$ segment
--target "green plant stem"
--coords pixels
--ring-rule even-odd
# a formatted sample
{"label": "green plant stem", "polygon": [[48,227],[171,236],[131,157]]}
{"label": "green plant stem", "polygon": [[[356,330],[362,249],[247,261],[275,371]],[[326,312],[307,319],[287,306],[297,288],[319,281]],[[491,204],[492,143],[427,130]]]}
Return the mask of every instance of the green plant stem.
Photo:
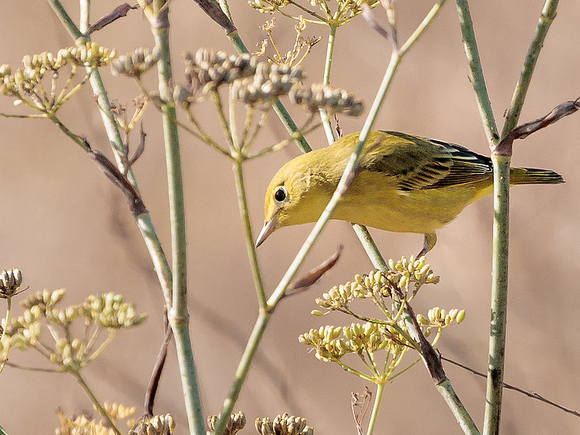
{"label": "green plant stem", "polygon": [[507,113],[505,124],[502,131],[502,139],[517,126],[519,118],[535,66],[548,31],[552,23],[556,16],[556,12],[559,0],[547,0],[544,5],[536,29],[535,33],[525,58],[520,76],[515,88],[510,107]]}
{"label": "green plant stem", "polygon": [[[499,434],[501,412],[504,369],[508,287],[509,221],[509,197],[510,155],[499,155],[492,152],[492,161],[494,169],[494,209],[491,310],[488,368],[484,422],[484,435]],[[498,140],[497,130],[486,89],[468,5],[466,0],[456,0],[457,7],[473,84],[476,94],[484,127],[490,146],[493,151]],[[548,1],[543,11],[549,19],[545,24],[541,18],[524,65],[512,101],[502,136],[506,135],[516,126],[533,70],[543,41],[549,26],[549,22],[553,19],[557,2],[553,2],[554,9],[550,11]]]}
{"label": "green plant stem", "polygon": [[439,0],[431,9],[419,25],[412,34],[403,45],[399,49],[399,56],[403,56],[418,40],[424,33],[427,28],[428,28],[439,13],[446,1],[447,0]]}
{"label": "green plant stem", "polygon": [[479,112],[484,126],[484,129],[488,142],[492,148],[499,138],[495,121],[485,82],[477,45],[472,21],[467,0],[456,0],[456,3],[460,25],[463,37],[464,48],[468,62],[470,74],[470,78],[476,94]]}
{"label": "green plant stem", "polygon": [[166,103],[161,106],[167,168],[172,250],[173,291],[172,305],[167,315],[174,334],[185,402],[190,434],[205,435],[205,424],[201,404],[201,398],[189,331],[189,316],[187,303],[186,225],[185,221],[184,198],[179,142],[175,105],[172,101],[172,75],[169,38],[169,22],[167,9],[159,13],[160,8],[167,7],[165,0],[156,0],[153,6],[155,13],[155,25],[151,28],[156,45],[160,53],[158,68],[159,91],[161,99]]}
{"label": "green plant stem", "polygon": [[[335,25],[329,25],[329,33],[325,63],[323,82],[324,85],[330,85],[330,76],[334,49],[336,36],[337,26]],[[335,141],[335,137],[331,122],[328,115],[327,111],[321,108],[320,113],[325,133],[329,144],[331,144]]]}
{"label": "green plant stem", "polygon": [[243,169],[243,161],[241,156],[238,156],[234,163],[233,167],[239,207],[242,220],[244,227],[246,239],[246,246],[250,263],[260,309],[265,309],[267,301],[266,297],[260,269],[253,235],[251,225],[249,211],[246,194]]}
{"label": "green plant stem", "polygon": [[480,434],[474,422],[469,415],[453,389],[450,381],[448,379],[442,383],[437,385],[436,388],[442,396],[452,411],[457,421],[465,434],[474,435],[478,435]]}
{"label": "green plant stem", "polygon": [[494,174],[494,210],[493,233],[492,281],[491,296],[491,310],[489,348],[486,399],[484,421],[484,434],[498,434],[501,412],[504,371],[505,347],[507,320],[508,263],[509,243],[509,195],[510,157],[493,154],[492,159]]}
{"label": "green plant stem", "polygon": [[371,415],[367,432],[367,435],[372,435],[373,431],[374,431],[375,425],[379,411],[385,387],[385,382],[377,383],[377,389],[375,394],[375,398]]}
{"label": "green plant stem", "polygon": [[62,5],[59,0],[47,0],[49,4],[65,28],[69,33],[72,38],[76,41],[80,38],[82,39],[84,36],[82,33],[74,23]]}
{"label": "green plant stem", "polygon": [[385,261],[383,257],[371,236],[369,230],[364,226],[357,224],[352,224],[354,230],[365,250],[367,255],[376,269],[381,270],[385,272],[389,270],[388,264]]}
{"label": "green plant stem", "polygon": [[79,14],[80,18],[80,22],[79,29],[84,35],[88,29],[90,25],[90,6],[91,0],[80,0],[80,12]]}
{"label": "green plant stem", "polygon": [[8,435],[8,433],[4,430],[2,426],[0,426],[0,435]]}
{"label": "green plant stem", "polygon": [[[492,153],[492,159],[494,170],[494,214],[493,239],[494,253],[492,265],[493,277],[491,300],[491,316],[485,415],[484,414],[484,434],[499,434],[504,373],[505,345],[507,322],[508,263],[509,243],[509,190],[510,156]],[[525,58],[523,67],[513,95],[511,104],[502,133],[502,139],[516,127],[538,57],[549,28],[555,17],[558,4],[558,0],[546,0],[535,33]]]}
{"label": "green plant stem", "polygon": [[[171,301],[172,276],[170,267],[150,217],[149,213],[142,213],[135,218],[150,255],[164,294],[166,305],[170,307]],[[110,103],[105,88],[98,70],[91,70],[89,79],[93,92],[96,95],[106,133],[113,150],[119,168],[123,170],[126,159],[123,157],[124,149],[121,135],[112,115]],[[71,37],[78,45],[82,45],[86,40],[69,16],[59,0],[47,0],[49,4]],[[127,178],[138,191],[138,187],[131,168],[125,168]],[[88,17],[81,20],[88,22]]]}
{"label": "green plant stem", "polygon": [[108,423],[110,427],[116,435],[121,435],[121,433],[114,423],[113,421],[106,411],[102,406],[84,379],[79,371],[75,371],[69,370],[68,372],[72,374],[77,380],[85,392],[88,396],[99,413]]}
{"label": "green plant stem", "polygon": [[249,338],[239,363],[228,395],[223,404],[219,419],[215,427],[214,435],[221,435],[223,434],[240,392],[245,380],[255,354],[264,332],[270,319],[272,312],[261,309],[251,334]]}

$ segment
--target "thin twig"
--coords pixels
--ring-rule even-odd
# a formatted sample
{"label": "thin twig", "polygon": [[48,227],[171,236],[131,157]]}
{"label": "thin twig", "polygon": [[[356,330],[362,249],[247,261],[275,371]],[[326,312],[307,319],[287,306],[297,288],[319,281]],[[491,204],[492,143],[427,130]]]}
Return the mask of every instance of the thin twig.
{"label": "thin twig", "polygon": [[[525,390],[519,387],[503,382],[503,387],[520,393],[526,396],[545,403],[580,418],[580,412],[563,406],[557,403],[547,399],[538,393],[537,392]],[[487,375],[451,359],[441,355],[441,359],[466,370],[474,374],[483,378],[487,378]]]}
{"label": "thin twig", "polygon": [[130,6],[127,2],[115,8],[112,12],[102,17],[89,27],[86,32],[87,36],[103,28],[118,19],[126,16],[129,10],[138,9],[139,5]]}

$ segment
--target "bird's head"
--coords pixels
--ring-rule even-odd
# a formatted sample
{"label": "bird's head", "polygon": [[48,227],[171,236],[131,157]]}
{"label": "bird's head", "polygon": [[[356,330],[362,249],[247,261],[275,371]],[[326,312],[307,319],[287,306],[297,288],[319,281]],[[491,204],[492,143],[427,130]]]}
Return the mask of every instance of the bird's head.
{"label": "bird's head", "polygon": [[256,241],[256,246],[262,244],[271,233],[282,227],[317,221],[334,191],[325,178],[319,175],[324,172],[318,170],[316,163],[316,150],[295,158],[284,165],[272,179],[267,190],[265,198],[265,218],[264,225]]}

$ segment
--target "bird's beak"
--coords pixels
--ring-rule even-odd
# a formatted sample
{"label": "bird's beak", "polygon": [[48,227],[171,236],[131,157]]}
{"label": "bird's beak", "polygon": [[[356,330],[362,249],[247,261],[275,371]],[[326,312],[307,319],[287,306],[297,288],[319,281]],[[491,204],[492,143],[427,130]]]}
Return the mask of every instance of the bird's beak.
{"label": "bird's beak", "polygon": [[257,239],[255,244],[256,248],[260,246],[267,238],[276,228],[277,222],[277,218],[276,213],[269,221],[265,222],[263,227]]}

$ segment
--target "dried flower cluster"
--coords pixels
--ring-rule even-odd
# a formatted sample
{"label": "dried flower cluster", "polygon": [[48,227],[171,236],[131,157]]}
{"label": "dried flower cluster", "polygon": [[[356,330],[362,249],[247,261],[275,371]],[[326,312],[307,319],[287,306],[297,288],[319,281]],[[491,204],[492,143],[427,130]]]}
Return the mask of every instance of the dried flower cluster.
{"label": "dried flower cluster", "polygon": [[[21,303],[25,309],[24,314],[11,320],[5,329],[6,336],[10,337],[10,345],[23,350],[35,348],[61,370],[77,371],[94,359],[101,353],[119,329],[128,328],[141,324],[147,316],[137,313],[133,305],[125,302],[121,295],[110,293],[88,297],[82,304],[69,306],[64,308],[57,307],[65,295],[65,289],[53,291],[44,290],[29,297]],[[42,336],[43,324],[49,329],[54,345],[44,340]],[[73,323],[84,325],[84,333],[79,338],[75,338]],[[108,337],[103,341],[97,340],[103,330],[108,331]]]}
{"label": "dried flower cluster", "polygon": [[[231,414],[229,418],[225,428],[224,435],[234,435],[245,427],[246,423],[246,419],[243,412],[239,412],[235,414]],[[208,430],[207,434],[210,435],[215,432],[216,424],[219,419],[219,415],[212,415],[207,417],[207,422]]]}
{"label": "dried flower cluster", "polygon": [[[259,50],[253,54],[259,56],[266,56],[269,62],[276,65],[299,66],[306,57],[311,51],[314,46],[321,40],[321,37],[304,37],[302,34],[306,28],[306,20],[302,17],[299,18],[295,26],[296,37],[292,49],[288,51],[284,54],[278,47],[273,35],[273,30],[276,23],[275,16],[270,21],[266,21],[266,24],[261,27],[267,34],[267,39],[262,40]],[[265,53],[270,44],[274,50],[274,54],[270,56]]]}
{"label": "dried flower cluster", "polygon": [[184,61],[186,65],[185,73],[189,88],[194,93],[201,88],[206,88],[201,92],[206,93],[211,88],[216,88],[224,84],[232,84],[234,80],[251,76],[256,72],[257,65],[259,62],[257,58],[246,53],[239,55],[230,55],[221,51],[216,52],[210,49],[200,49],[193,55],[188,52],[184,54]]}
{"label": "dried flower cluster", "polygon": [[145,418],[141,418],[131,429],[128,433],[128,435],[170,435],[175,430],[175,422],[171,414],[166,414],[164,415],[146,416]]}
{"label": "dried flower cluster", "polygon": [[16,294],[20,288],[22,284],[22,274],[20,270],[16,268],[8,270],[2,270],[0,273],[0,298],[6,299],[10,298]]}
{"label": "dried flower cluster", "polygon": [[185,55],[186,68],[187,88],[179,87],[175,93],[180,104],[185,105],[198,101],[198,92],[203,95],[215,90],[223,84],[231,85],[233,97],[237,100],[252,106],[270,107],[274,99],[288,94],[291,101],[312,112],[316,112],[320,109],[325,109],[331,113],[344,113],[355,117],[363,113],[363,103],[345,90],[336,89],[326,85],[320,85],[304,88],[302,81],[305,77],[301,68],[284,65],[278,65],[267,62],[259,62],[257,58],[248,54],[236,55],[229,55],[223,52],[216,52],[206,49],[201,49],[194,55],[189,53]]}
{"label": "dried flower cluster", "polygon": [[308,426],[305,418],[292,416],[285,413],[284,414],[276,416],[273,421],[268,418],[256,419],[255,424],[255,428],[260,435],[313,435],[314,429]]}
{"label": "dried flower cluster", "polygon": [[142,47],[136,49],[132,52],[119,56],[111,62],[111,68],[114,75],[123,75],[138,78],[145,72],[154,66],[157,62],[159,58],[159,50],[156,48],[152,50],[146,47]]}
{"label": "dried flower cluster", "polygon": [[287,94],[293,89],[300,86],[301,81],[304,77],[301,69],[287,66],[281,66],[265,62],[261,62],[257,64],[256,70],[253,76],[235,81],[232,86],[232,93],[235,99],[246,104],[254,105],[258,103],[266,104],[270,104],[274,99]]}
{"label": "dried flower cluster", "polygon": [[299,87],[293,88],[289,95],[291,102],[298,105],[311,112],[316,112],[322,109],[326,109],[331,113],[342,113],[351,116],[360,116],[364,110],[364,106],[361,100],[356,99],[355,95],[343,89],[338,89],[322,84],[314,84],[309,87]]}
{"label": "dried flower cluster", "polygon": [[[96,68],[107,65],[115,58],[116,52],[100,46],[92,42],[87,42],[85,45],[60,49],[56,55],[45,52],[31,56],[25,56],[22,61],[23,69],[17,69],[13,74],[11,66],[5,64],[0,66],[0,92],[4,95],[16,98],[15,104],[25,104],[32,108],[48,113],[54,113],[73,95],[88,78],[88,74],[86,72],[80,82],[74,86],[73,82],[79,67]],[[57,80],[62,69],[67,66],[71,67],[62,89],[58,90]],[[50,91],[47,91],[42,82],[47,75],[51,80]]]}

